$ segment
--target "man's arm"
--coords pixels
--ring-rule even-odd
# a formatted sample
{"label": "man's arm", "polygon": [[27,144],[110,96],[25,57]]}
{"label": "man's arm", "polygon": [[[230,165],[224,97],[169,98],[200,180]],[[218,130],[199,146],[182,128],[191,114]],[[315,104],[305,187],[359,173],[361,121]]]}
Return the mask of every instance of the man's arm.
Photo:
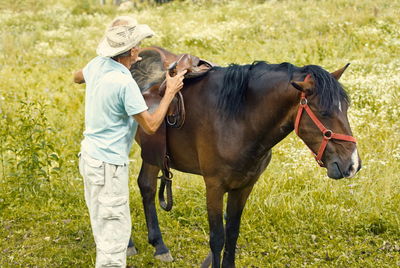
{"label": "man's arm", "polygon": [[75,72],[74,75],[73,79],[75,83],[76,83],[80,84],[85,83],[85,82],[82,70],[79,70]]}
{"label": "man's arm", "polygon": [[150,135],[155,133],[163,121],[166,115],[169,106],[175,95],[183,86],[183,76],[186,72],[186,70],[179,73],[175,77],[170,77],[168,71],[166,76],[167,80],[167,85],[165,93],[159,105],[156,110],[152,113],[145,111],[135,115],[133,115],[134,118],[146,133]]}

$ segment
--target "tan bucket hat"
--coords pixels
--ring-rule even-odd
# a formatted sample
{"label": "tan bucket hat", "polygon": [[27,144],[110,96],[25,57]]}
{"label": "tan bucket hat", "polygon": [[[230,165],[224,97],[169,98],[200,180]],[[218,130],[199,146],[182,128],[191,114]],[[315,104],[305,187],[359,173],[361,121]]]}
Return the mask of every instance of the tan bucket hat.
{"label": "tan bucket hat", "polygon": [[112,21],[110,25],[106,30],[105,34],[98,46],[96,51],[99,56],[108,57],[112,57],[120,54],[129,50],[139,44],[143,39],[151,37],[155,34],[154,33],[147,24],[138,24],[136,20],[132,17],[128,16],[119,16]]}

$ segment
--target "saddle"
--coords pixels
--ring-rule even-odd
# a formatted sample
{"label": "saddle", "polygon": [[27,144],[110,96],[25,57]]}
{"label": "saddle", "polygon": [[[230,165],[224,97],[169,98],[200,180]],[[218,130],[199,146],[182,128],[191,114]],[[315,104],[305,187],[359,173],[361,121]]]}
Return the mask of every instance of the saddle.
{"label": "saddle", "polygon": [[[143,59],[131,66],[131,73],[141,90],[150,112],[157,108],[166,90],[166,84],[165,75],[167,70],[172,78],[179,72],[183,70],[188,70],[184,76],[184,80],[195,79],[203,76],[215,66],[213,63],[188,54],[182,54],[176,55],[162,48],[153,46],[141,49],[138,55]],[[167,127],[180,128],[183,126],[185,119],[185,110],[184,99],[182,93],[178,92],[171,103],[167,113],[166,118],[154,135],[148,135],[139,127],[136,135],[136,139],[141,147],[141,156],[144,161],[148,163],[159,167],[162,172],[159,194],[160,205],[164,210],[168,211],[172,209],[172,191],[171,187],[172,179],[172,174],[169,167],[169,157],[167,147]],[[167,190],[167,202],[165,201],[164,194],[165,187]]]}

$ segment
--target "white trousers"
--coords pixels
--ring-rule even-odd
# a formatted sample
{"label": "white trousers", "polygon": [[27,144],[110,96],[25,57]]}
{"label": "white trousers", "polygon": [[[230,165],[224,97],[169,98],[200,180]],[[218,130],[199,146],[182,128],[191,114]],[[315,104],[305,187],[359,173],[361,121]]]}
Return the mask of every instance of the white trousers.
{"label": "white trousers", "polygon": [[93,158],[82,151],[79,160],[79,169],[84,181],[85,200],[89,211],[91,225],[96,245],[96,267],[126,267],[126,252],[131,232],[131,222],[129,204],[128,169],[127,165],[121,166],[109,164]]}

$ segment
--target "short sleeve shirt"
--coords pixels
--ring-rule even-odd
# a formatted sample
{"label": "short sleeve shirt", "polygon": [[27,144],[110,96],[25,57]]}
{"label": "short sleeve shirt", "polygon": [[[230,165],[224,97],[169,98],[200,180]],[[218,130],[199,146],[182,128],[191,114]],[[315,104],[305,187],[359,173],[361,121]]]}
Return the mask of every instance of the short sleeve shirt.
{"label": "short sleeve shirt", "polygon": [[148,109],[138,86],[132,77],[130,71],[123,65],[110,58],[98,56],[89,62],[83,70],[83,74],[86,84],[85,107],[85,125],[84,138],[81,145],[81,149],[92,157],[111,164],[122,165],[127,163],[129,154],[138,125],[132,116]]}

